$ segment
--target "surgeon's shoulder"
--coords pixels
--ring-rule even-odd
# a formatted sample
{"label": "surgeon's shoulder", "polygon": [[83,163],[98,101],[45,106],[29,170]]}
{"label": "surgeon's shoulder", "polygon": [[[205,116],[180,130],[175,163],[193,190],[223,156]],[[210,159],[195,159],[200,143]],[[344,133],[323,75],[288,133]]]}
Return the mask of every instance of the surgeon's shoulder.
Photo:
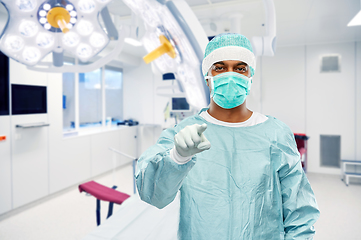
{"label": "surgeon's shoulder", "polygon": [[288,125],[282,121],[272,116],[267,116],[270,124],[269,129],[274,132],[274,134],[278,136],[278,137],[283,136],[287,138],[293,138],[294,135],[292,131]]}

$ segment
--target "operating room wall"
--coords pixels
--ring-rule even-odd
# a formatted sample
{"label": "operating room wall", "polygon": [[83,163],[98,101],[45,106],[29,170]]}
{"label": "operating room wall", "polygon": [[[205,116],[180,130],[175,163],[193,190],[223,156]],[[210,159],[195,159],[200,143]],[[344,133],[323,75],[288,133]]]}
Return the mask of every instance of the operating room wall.
{"label": "operating room wall", "polygon": [[[340,174],[340,168],[322,167],[320,160],[320,135],[341,135],[341,159],[353,160],[360,159],[360,152],[361,144],[359,135],[361,126],[360,113],[360,74],[360,43],[350,42],[348,43],[320,44],[303,46],[279,47],[274,57],[263,57],[258,59],[259,70],[258,75],[261,85],[257,89],[260,93],[258,98],[261,111],[265,114],[275,116],[284,122],[296,133],[306,133],[310,138],[308,142],[307,171],[312,172],[334,174]],[[341,54],[341,72],[320,73],[320,57],[327,54]]]}
{"label": "operating room wall", "polygon": [[356,158],[357,160],[361,160],[361,42],[357,42],[356,45],[356,85],[355,89],[356,93],[356,106],[355,104],[356,112]]}
{"label": "operating room wall", "polygon": [[156,72],[156,70],[153,72],[151,64],[147,65],[142,61],[138,67],[123,68],[124,73],[123,78],[124,80],[123,85],[124,89],[123,93],[124,99],[124,119],[133,119],[137,121],[142,125],[139,129],[139,140],[138,153],[140,154],[144,152],[147,148],[155,143],[161,132],[164,125],[164,114],[163,112],[169,99],[167,97],[157,96],[156,91],[157,87],[162,86],[170,85],[172,81],[162,81],[162,75]]}
{"label": "operating room wall", "polygon": [[[62,98],[62,74],[56,73],[42,73],[29,70],[23,65],[10,59],[10,83],[46,86],[48,98],[48,114],[43,114],[0,116],[0,133],[7,136],[7,140],[0,143],[0,215],[28,204],[70,187],[86,181],[113,169],[113,155],[109,148],[109,146],[133,156],[137,155],[137,127],[124,126],[112,129],[100,129],[96,132],[91,133],[81,132],[77,136],[63,137]],[[16,127],[17,124],[37,123],[40,122],[50,123],[49,127],[22,129]],[[116,167],[125,164],[131,164],[131,160],[116,154]],[[122,190],[122,183],[116,182],[118,189]],[[131,171],[128,176],[132,176]]]}
{"label": "operating room wall", "polygon": [[7,211],[11,210],[12,206],[11,185],[11,149],[10,126],[10,116],[0,116],[0,136],[6,136],[7,140],[0,141],[0,199],[0,214]]}
{"label": "operating room wall", "polygon": [[[48,194],[49,183],[48,180],[48,169],[49,127],[21,128],[15,127],[18,125],[40,123],[49,123],[48,114],[29,114],[25,115],[11,115],[10,131],[11,137],[11,154],[12,166],[11,170],[12,202],[12,207],[15,208],[44,197]],[[47,86],[48,80],[48,73],[30,71],[23,65],[13,60],[10,60],[9,75],[11,84],[19,84],[43,86]]]}
{"label": "operating room wall", "polygon": [[124,68],[124,89],[128,89],[124,93],[124,119],[132,118],[143,124],[160,124],[164,121],[163,116],[163,111],[168,100],[167,98],[156,95],[156,88],[165,84],[162,80],[162,75],[157,73],[153,73],[151,64],[148,65],[142,62],[139,67],[134,68]]}

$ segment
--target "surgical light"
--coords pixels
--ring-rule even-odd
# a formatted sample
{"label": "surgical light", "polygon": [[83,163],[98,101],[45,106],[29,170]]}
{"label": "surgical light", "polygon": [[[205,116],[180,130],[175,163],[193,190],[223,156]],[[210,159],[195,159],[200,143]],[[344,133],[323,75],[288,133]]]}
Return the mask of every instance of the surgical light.
{"label": "surgical light", "polygon": [[71,17],[76,17],[77,16],[77,12],[75,11],[71,11],[70,13]]}
{"label": "surgical light", "polygon": [[51,29],[51,25],[48,23],[47,22],[44,26],[44,27],[46,30],[50,30]]}
{"label": "surgical light", "polygon": [[[203,58],[204,50],[200,46],[201,43],[205,47],[208,41],[205,33],[194,14],[188,5],[184,0],[171,1],[149,0],[122,0],[139,17],[141,17],[145,25],[146,32],[142,40],[144,46],[149,54],[143,58],[145,62],[152,62],[152,69],[156,69],[161,73],[173,72],[183,89],[188,103],[197,109],[207,106],[208,99],[208,90],[204,83],[204,79],[200,70],[200,64]],[[126,42],[132,42],[129,38]],[[186,17],[190,21],[185,21]]]}
{"label": "surgical light", "polygon": [[19,62],[29,66],[34,66],[47,55],[52,52],[56,52],[54,56],[58,58],[52,62],[62,67],[61,55],[65,52],[78,57],[80,61],[86,62],[105,48],[110,40],[106,32],[100,24],[98,16],[105,11],[102,11],[111,0],[63,0],[59,1],[47,0],[0,0],[7,10],[9,18],[0,40],[0,50],[5,54]]}
{"label": "surgical light", "polygon": [[47,23],[47,19],[45,18],[40,18],[39,21],[42,25],[43,24]]}
{"label": "surgical light", "polygon": [[90,21],[84,20],[82,20],[77,23],[77,30],[80,35],[87,36],[91,34],[92,33],[94,29],[93,25]]}
{"label": "surgical light", "polygon": [[49,33],[42,33],[38,34],[38,35],[36,39],[36,42],[39,47],[46,48],[51,47],[54,43],[54,39],[53,35],[52,35]]}
{"label": "surgical light", "polygon": [[43,10],[41,10],[40,12],[39,10],[39,14],[41,17],[45,17],[47,15],[47,11]]}
{"label": "surgical light", "polygon": [[82,43],[78,45],[77,51],[76,53],[79,58],[86,58],[92,55],[92,48],[87,44]]}
{"label": "surgical light", "polygon": [[38,26],[35,22],[31,21],[24,21],[20,24],[19,29],[20,34],[26,37],[33,37],[38,31]]}
{"label": "surgical light", "polygon": [[79,35],[73,32],[68,32],[70,33],[66,33],[63,37],[62,40],[65,45],[69,47],[74,47],[80,42],[80,38]]}
{"label": "surgical light", "polygon": [[67,7],[66,8],[68,11],[72,11],[74,9],[73,5],[69,4],[65,6]]}
{"label": "surgical light", "polygon": [[5,44],[6,48],[13,52],[17,52],[21,50],[24,46],[24,42],[23,38],[22,38],[18,36],[8,36],[5,41]]}
{"label": "surgical light", "polygon": [[102,34],[95,32],[90,36],[90,44],[94,47],[100,47],[104,46],[105,42],[106,44],[106,40],[105,38]]}
{"label": "surgical light", "polygon": [[36,0],[16,0],[16,4],[20,10],[25,12],[29,12],[35,9],[36,5]]}
{"label": "surgical light", "polygon": [[43,5],[43,9],[45,9],[47,11],[51,9],[51,5],[47,3]]}
{"label": "surgical light", "polygon": [[95,9],[95,2],[92,0],[80,0],[78,4],[79,10],[85,13],[90,13],[94,11]]}
{"label": "surgical light", "polygon": [[24,60],[30,63],[37,62],[40,58],[41,54],[39,50],[40,49],[38,49],[34,47],[26,47],[23,52],[23,56]]}

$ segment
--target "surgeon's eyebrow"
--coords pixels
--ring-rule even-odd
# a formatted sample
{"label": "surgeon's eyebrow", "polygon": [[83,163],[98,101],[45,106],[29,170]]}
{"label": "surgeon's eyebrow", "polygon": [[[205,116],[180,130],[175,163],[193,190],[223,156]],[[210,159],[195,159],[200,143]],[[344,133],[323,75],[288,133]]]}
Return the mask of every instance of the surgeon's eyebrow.
{"label": "surgeon's eyebrow", "polygon": [[[249,64],[242,62],[238,63],[237,62],[236,66],[245,65],[246,66]],[[220,61],[215,63],[212,65],[221,64],[219,65],[224,65],[226,64],[222,61]]]}

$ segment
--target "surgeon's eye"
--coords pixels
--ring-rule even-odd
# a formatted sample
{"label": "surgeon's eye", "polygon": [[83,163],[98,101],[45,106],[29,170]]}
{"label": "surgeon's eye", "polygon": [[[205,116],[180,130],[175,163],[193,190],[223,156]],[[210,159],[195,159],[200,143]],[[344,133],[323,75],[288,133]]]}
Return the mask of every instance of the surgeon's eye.
{"label": "surgeon's eye", "polygon": [[226,71],[226,68],[224,66],[220,65],[216,66],[218,65],[214,65],[213,67],[212,65],[212,70],[213,70],[217,72],[221,72]]}
{"label": "surgeon's eye", "polygon": [[248,67],[246,66],[239,66],[235,69],[234,70],[235,72],[242,73],[246,73],[248,71]]}

